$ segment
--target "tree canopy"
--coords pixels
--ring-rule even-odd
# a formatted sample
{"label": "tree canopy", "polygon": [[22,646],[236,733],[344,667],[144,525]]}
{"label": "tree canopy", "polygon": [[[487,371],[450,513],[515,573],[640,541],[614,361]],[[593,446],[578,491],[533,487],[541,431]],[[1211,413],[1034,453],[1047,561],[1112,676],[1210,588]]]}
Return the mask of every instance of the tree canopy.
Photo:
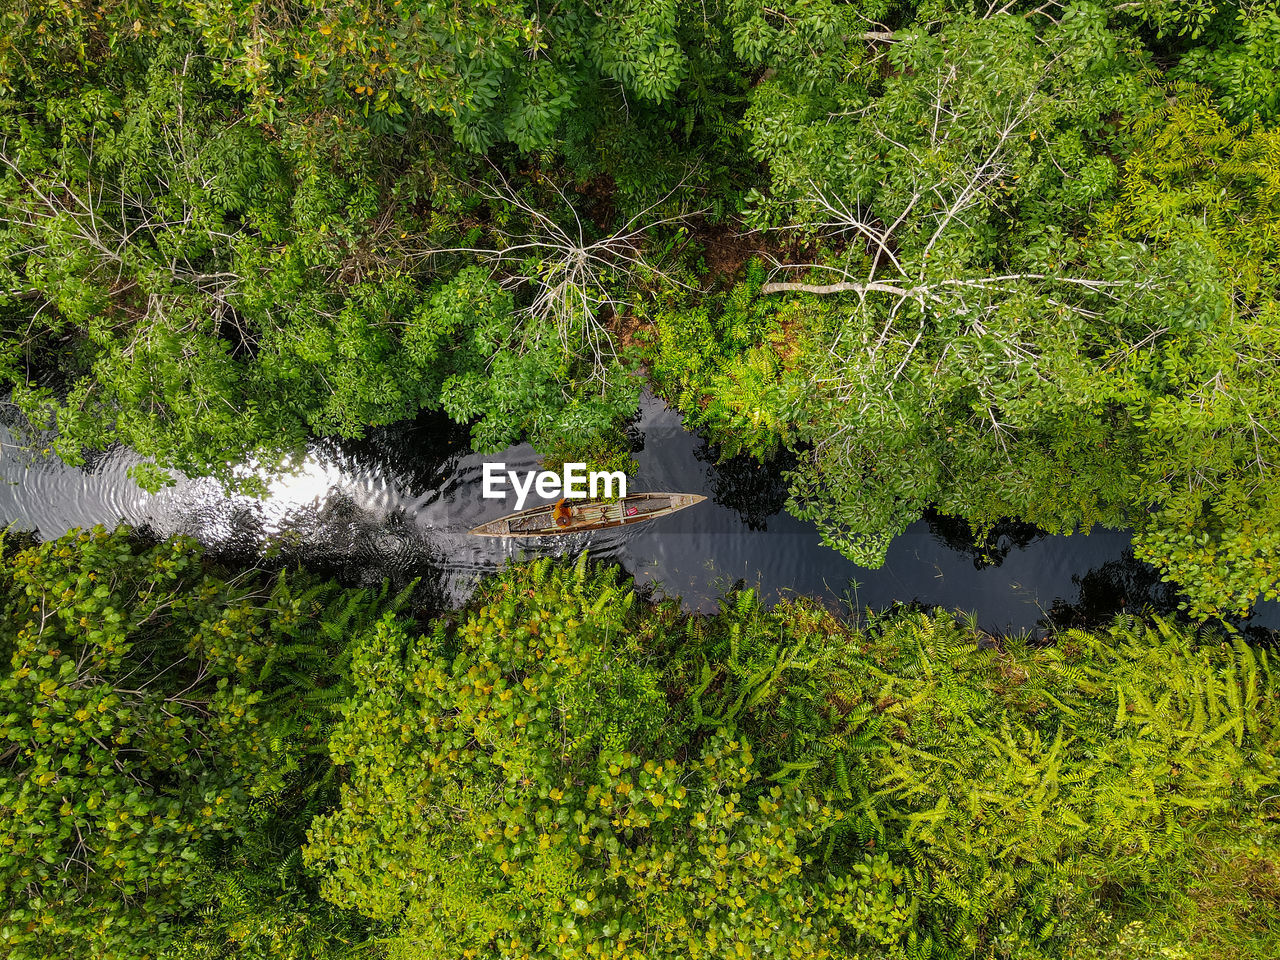
{"label": "tree canopy", "polygon": [[278,4],[116,0],[70,6],[22,1],[7,5],[0,21],[0,374],[36,430],[52,430],[64,459],[119,441],[156,460],[139,478],[155,487],[170,469],[244,485],[240,462],[278,470],[315,434],[351,435],[434,408],[471,425],[477,450],[527,439],[556,454],[624,457],[618,427],[633,411],[645,375],[718,443],[763,455],[787,446],[797,457],[790,508],[858,563],[878,564],[890,539],[931,507],[981,528],[1011,517],[1054,531],[1133,527],[1141,553],[1184,591],[1196,615],[1235,613],[1277,593],[1276,399],[1277,15],[1273,4],[1056,2],[995,5],[846,3],[471,4],[320,2]]}
{"label": "tree canopy", "polygon": [[767,608],[749,591],[728,592],[711,616],[639,593],[621,571],[589,562],[512,564],[454,612],[333,584],[303,570],[231,570],[189,541],[80,530],[44,544],[10,531],[0,538],[0,945],[14,960],[474,960],[777,956],[880,960],[1273,960],[1280,929],[1276,689],[1271,657],[1218,620],[1280,595],[1280,17],[1271,0],[1014,0],[1008,3],[757,0],[436,3],[432,0],[10,0],[0,5],[0,384],[9,419],[73,465],[118,442],[145,456],[136,479],[155,490],[177,471],[252,491],[322,434],[348,437],[434,409],[468,428],[476,451],[530,440],[549,461],[626,462],[626,422],[650,386],[724,454],[786,459],[787,507],[824,542],[868,567],[926,510],[986,532],[1009,520],[1059,533],[1132,528],[1136,551],[1184,596],[1184,619],[1126,616],[1043,638],[992,637],[956,614],[905,608],[844,620],[802,598]]}

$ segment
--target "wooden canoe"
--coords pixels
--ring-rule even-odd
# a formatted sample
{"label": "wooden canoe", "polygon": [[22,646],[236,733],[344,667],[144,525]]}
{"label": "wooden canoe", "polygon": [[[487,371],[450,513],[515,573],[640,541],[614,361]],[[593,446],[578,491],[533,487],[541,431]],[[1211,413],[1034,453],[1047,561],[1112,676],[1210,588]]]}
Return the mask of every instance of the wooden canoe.
{"label": "wooden canoe", "polygon": [[705,497],[700,495],[667,493],[643,493],[628,496],[616,502],[601,502],[581,500],[567,501],[572,511],[569,523],[565,526],[557,526],[553,514],[554,503],[548,503],[488,522],[473,529],[469,533],[480,536],[519,537],[557,536],[634,524],[668,515],[703,501]]}

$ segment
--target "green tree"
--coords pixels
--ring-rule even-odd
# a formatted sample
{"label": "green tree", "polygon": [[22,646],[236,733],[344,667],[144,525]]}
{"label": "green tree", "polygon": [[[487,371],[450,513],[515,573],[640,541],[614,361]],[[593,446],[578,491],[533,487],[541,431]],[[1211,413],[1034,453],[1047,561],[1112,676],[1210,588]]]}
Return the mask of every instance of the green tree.
{"label": "green tree", "polygon": [[[556,222],[512,191],[499,195],[442,186],[428,197],[444,209],[424,215],[407,196],[418,174],[394,175],[318,158],[250,124],[229,107],[198,50],[165,40],[152,51],[145,73],[49,95],[41,114],[20,109],[0,118],[9,150],[0,169],[4,292],[0,296],[0,376],[15,386],[15,400],[38,428],[56,428],[55,448],[66,461],[78,464],[86,451],[121,441],[165,467],[252,487],[239,468],[249,459],[269,473],[297,457],[311,433],[359,436],[367,429],[442,407],[458,420],[475,421],[475,445],[490,450],[530,436],[545,445],[564,435],[592,438],[634,410],[638,387],[604,326],[624,308],[617,291],[629,273],[609,263],[619,250],[641,265],[644,223],[636,223],[610,247],[578,236],[573,250],[541,243],[510,258],[501,238],[522,219],[565,239]],[[458,249],[460,222],[488,198],[494,208],[484,236],[494,249]],[[584,282],[574,274],[579,249],[594,271]],[[147,466],[140,479],[155,486],[165,475]]]}
{"label": "green tree", "polygon": [[1275,148],[1271,132],[1229,125],[1193,90],[1167,108],[1141,46],[1108,26],[1105,9],[1079,4],[1052,21],[1036,13],[949,17],[863,40],[882,47],[890,71],[828,69],[821,81],[782,71],[757,87],[746,119],[757,155],[770,163],[772,190],[756,199],[759,222],[804,232],[815,254],[777,268],[758,292],[807,296],[764,313],[751,342],[737,347],[727,330],[740,308],[726,305],[722,330],[708,340],[695,303],[660,319],[657,372],[673,371],[668,392],[718,435],[761,451],[781,439],[799,455],[789,509],[815,522],[825,542],[866,566],[880,564],[891,540],[930,506],[984,528],[1005,516],[1028,520],[1059,534],[1097,525],[1136,529],[1141,552],[1186,592],[1197,615],[1239,611],[1276,594],[1275,440],[1266,424],[1274,416]]}
{"label": "green tree", "polygon": [[615,96],[608,86],[643,103],[667,100],[679,86],[687,64],[678,33],[678,8],[674,0],[652,4],[617,2],[597,11],[579,3],[542,10],[525,3],[471,3],[445,9],[424,3],[373,4],[359,0],[339,0],[263,17],[260,3],[191,6],[192,26],[204,35],[212,53],[225,62],[227,84],[248,94],[257,115],[270,120],[283,113],[313,109],[314,101],[389,128],[410,114],[444,117],[457,142],[476,152],[507,141],[528,152],[552,145],[568,111],[590,108],[594,98]]}
{"label": "green tree", "polygon": [[1186,51],[1185,57],[1171,73],[1206,85],[1214,91],[1225,115],[1237,121],[1253,120],[1272,125],[1280,115],[1280,12],[1274,3],[1248,3],[1235,10],[1228,6],[1220,10],[1219,19],[1226,19],[1223,14],[1236,13],[1236,21],[1222,41],[1194,46]]}
{"label": "green tree", "polygon": [[1078,5],[1056,23],[1032,15],[954,16],[872,39],[890,69],[828,70],[821,83],[782,71],[756,88],[747,117],[755,154],[770,164],[771,190],[756,203],[759,222],[806,231],[818,255],[775,272],[759,291],[843,297],[838,303],[780,308],[763,340],[786,343],[787,358],[759,387],[740,375],[719,383],[707,409],[784,423],[782,434],[802,457],[793,481],[792,510],[816,522],[825,541],[862,563],[879,564],[889,541],[930,504],[980,523],[1020,515],[1059,532],[1105,520],[1121,524],[1130,503],[1118,459],[1100,448],[1110,415],[1105,402],[1078,395],[1092,384],[1080,361],[1098,350],[1099,329],[1123,322],[1141,331],[1143,315],[1167,308],[1174,295],[1158,286],[1167,268],[1149,274],[1150,258],[1136,245],[1088,245],[1089,207],[1113,195],[1117,176],[1102,152],[1113,147],[1106,118],[1117,109],[1139,110],[1153,95],[1141,75],[1143,56],[1107,30],[1103,11]]}
{"label": "green tree", "polygon": [[1230,125],[1194,90],[1141,123],[1142,139],[1127,159],[1121,197],[1103,218],[1102,230],[1148,244],[1158,257],[1179,261],[1179,250],[1190,247],[1209,267],[1189,290],[1190,309],[1166,313],[1144,344],[1113,357],[1105,372],[1118,400],[1127,406],[1138,442],[1136,502],[1150,506],[1137,523],[1136,550],[1184,588],[1197,612],[1246,607],[1257,597],[1274,598],[1280,578],[1280,441],[1271,427],[1280,411],[1275,375],[1280,369],[1280,340],[1276,333],[1280,307],[1280,134]]}
{"label": "green tree", "polygon": [[843,944],[891,944],[907,923],[901,871],[874,857],[863,871],[833,880],[813,862],[811,852],[843,817],[819,796],[769,779],[747,743],[726,727],[677,750],[684,718],[670,708],[640,639],[635,598],[613,571],[587,572],[585,559],[573,570],[541,563],[498,579],[460,623],[414,639],[401,624],[385,620],[354,653],[355,694],[331,743],[334,760],[348,771],[340,810],[315,822],[306,854],[333,901],[400,926],[387,948],[390,956],[731,957],[762,950],[793,957],[846,956]]}

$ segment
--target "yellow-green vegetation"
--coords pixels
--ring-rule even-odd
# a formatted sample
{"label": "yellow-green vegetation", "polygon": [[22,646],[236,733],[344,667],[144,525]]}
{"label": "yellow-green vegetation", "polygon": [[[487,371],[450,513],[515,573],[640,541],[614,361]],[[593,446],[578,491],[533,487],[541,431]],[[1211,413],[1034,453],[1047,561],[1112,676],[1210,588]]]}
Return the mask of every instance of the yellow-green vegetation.
{"label": "yellow-green vegetation", "polygon": [[1255,856],[1275,857],[1274,834],[1264,800],[1277,781],[1274,689],[1266,655],[1240,641],[1127,618],[1093,634],[1073,630],[1043,649],[985,638],[952,617],[900,613],[857,631],[806,603],[763,610],[750,593],[728,597],[719,616],[698,619],[640,603],[616,572],[542,561],[492,581],[464,617],[421,636],[388,619],[358,643],[353,658],[355,693],[331,742],[332,760],[348,773],[337,810],[313,823],[306,855],[330,899],[393,927],[384,947],[394,957],[796,956],[833,957],[1106,956],[1135,934],[1130,922],[1161,919],[1144,934],[1155,949],[1182,945],[1184,933],[1149,905],[1194,878],[1201,837],[1243,821],[1256,825]]}
{"label": "yellow-green vegetation", "polygon": [[[71,464],[119,442],[144,455],[136,479],[158,488],[174,469],[262,492],[241,467],[280,470],[317,435],[352,436],[433,409],[468,427],[477,451],[530,440],[548,462],[619,468],[633,455],[625,428],[647,379],[724,453],[787,458],[788,509],[849,558],[874,567],[905,526],[934,509],[986,531],[1010,517],[1055,533],[1132,528],[1136,552],[1182,592],[1190,619],[1238,613],[1280,591],[1280,17],[1273,2],[1186,0],[966,3],[955,0],[562,0],[556,3],[335,0],[9,0],[0,19],[0,407]],[[216,572],[187,541],[149,545],[99,531],[39,545],[8,537],[0,547],[0,945],[15,959],[763,957],[1271,960],[1277,938],[1277,707],[1268,656],[1225,631],[1128,617],[1037,646],[989,637],[947,614],[896,612],[855,628],[802,601],[767,610],[741,592],[709,618],[638,600],[616,570],[536,564],[493,578],[468,609],[429,622],[402,617],[404,599],[374,598],[298,575]]]}
{"label": "yellow-green vegetation", "polygon": [[[312,939],[359,935],[363,926],[319,904],[289,899],[302,880],[292,868],[300,835],[289,845],[290,818],[313,807],[320,778],[311,755],[323,741],[329,701],[342,692],[327,653],[369,605],[364,595],[296,577],[219,577],[203,569],[200,548],[185,538],[150,546],[98,529],[36,546],[11,533],[0,537],[0,952],[15,960],[92,957],[142,960],[167,954],[189,921],[241,906],[226,930],[243,930],[260,956],[305,957]],[[281,948],[273,951],[264,927],[279,927]],[[265,904],[273,911],[265,924],[253,917]]]}
{"label": "yellow-green vegetation", "polygon": [[422,625],[404,616],[404,602],[278,575],[219,576],[189,540],[150,545],[99,530],[38,546],[6,539],[1,570],[0,941],[11,958],[390,958],[657,957],[1007,958],[1093,960],[1124,957],[1257,958],[1272,956],[1280,846],[1276,685],[1266,652],[1227,634],[1126,617],[1093,632],[1067,631],[1041,646],[987,636],[946,613],[891,612],[859,628],[806,601],[763,608],[751,592],[727,595],[715,616],[686,615],[675,601],[645,602],[617,568],[536,561],[485,582],[469,608]]}
{"label": "yellow-green vegetation", "polygon": [[1275,954],[1275,944],[1280,941],[1280,864],[1275,853],[1280,840],[1280,819],[1272,808],[1275,798],[1264,798],[1264,805],[1240,820],[1222,824],[1201,834],[1195,844],[1186,849],[1164,883],[1139,892],[1130,900],[1129,907],[1140,906],[1144,919],[1132,921],[1103,956],[1163,956],[1197,958],[1253,960],[1266,960]]}
{"label": "yellow-green vegetation", "polygon": [[325,876],[324,894],[336,902],[398,926],[390,956],[721,957],[743,950],[799,958],[838,954],[846,919],[867,943],[893,942],[907,926],[907,901],[897,888],[904,876],[883,857],[868,858],[869,870],[830,881],[814,876],[809,851],[820,848],[844,815],[821,795],[773,778],[730,724],[690,740],[687,718],[672,713],[660,672],[648,664],[631,593],[611,570],[589,577],[582,563],[572,572],[542,564],[499,583],[459,627],[419,639],[385,621],[353,654],[354,697],[331,743],[333,760],[351,770],[338,811],[314,824],[306,858]]}

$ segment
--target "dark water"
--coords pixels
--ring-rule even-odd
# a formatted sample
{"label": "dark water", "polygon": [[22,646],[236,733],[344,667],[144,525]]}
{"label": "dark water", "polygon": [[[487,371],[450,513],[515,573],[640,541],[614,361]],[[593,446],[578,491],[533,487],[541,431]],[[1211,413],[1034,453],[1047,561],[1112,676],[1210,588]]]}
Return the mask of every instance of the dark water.
{"label": "dark water", "polygon": [[[507,502],[481,499],[482,463],[502,460],[513,470],[537,469],[538,458],[526,444],[486,457],[469,452],[466,431],[431,416],[376,432],[362,442],[317,441],[294,474],[273,482],[266,500],[224,495],[214,481],[185,479],[155,495],[145,493],[125,475],[138,456],[126,450],[108,451],[82,470],[15,449],[9,435],[0,431],[0,518],[53,537],[72,527],[124,521],[162,535],[189,533],[216,550],[252,557],[271,543],[286,556],[332,569],[349,582],[403,582],[418,576],[447,603],[463,602],[479,578],[511,557],[590,550],[594,557],[616,559],[643,584],[657,584],[695,609],[711,609],[723,588],[741,580],[772,600],[792,592],[877,609],[901,601],[975,612],[984,629],[1001,632],[1032,628],[1052,612],[1060,622],[1091,622],[1123,608],[1166,607],[1176,601],[1150,568],[1133,560],[1126,533],[1099,531],[1087,536],[1049,537],[1025,525],[1008,525],[985,551],[974,547],[965,524],[939,517],[918,522],[893,542],[886,564],[878,570],[861,569],[820,543],[814,529],[781,512],[786,493],[777,471],[739,459],[720,464],[706,442],[682,429],[678,415],[651,398],[644,401],[636,424],[638,473],[630,476],[630,489],[703,493],[711,500],[643,526],[542,541],[497,540],[468,536],[469,528],[514,510],[514,494]],[[1269,627],[1280,623],[1274,603],[1253,620]]]}

